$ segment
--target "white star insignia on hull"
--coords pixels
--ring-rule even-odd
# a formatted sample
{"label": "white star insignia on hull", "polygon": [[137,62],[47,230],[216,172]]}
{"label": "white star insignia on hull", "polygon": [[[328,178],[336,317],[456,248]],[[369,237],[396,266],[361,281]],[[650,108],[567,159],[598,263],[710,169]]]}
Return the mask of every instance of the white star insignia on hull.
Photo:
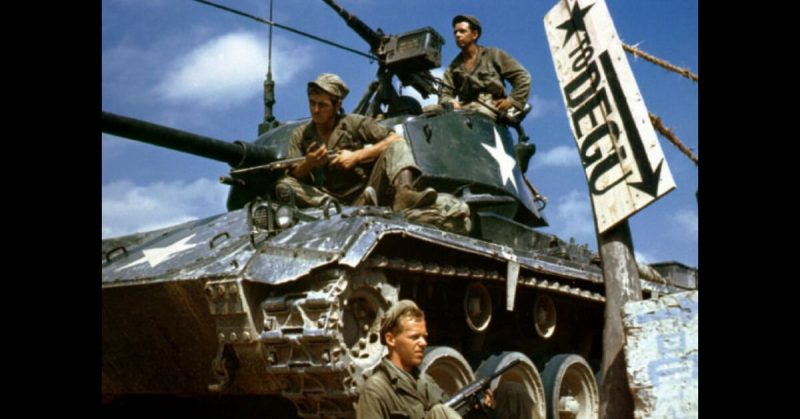
{"label": "white star insignia on hull", "polygon": [[511,157],[506,153],[501,139],[499,133],[495,127],[494,130],[495,146],[492,147],[485,144],[481,144],[498,163],[503,186],[505,186],[509,179],[517,192],[518,189],[514,175],[513,170],[516,164],[515,159]]}
{"label": "white star insignia on hull", "polygon": [[140,258],[126,265],[117,268],[118,271],[132,266],[147,262],[151,268],[167,260],[173,255],[194,247],[198,244],[197,243],[189,245],[185,244],[197,234],[195,233],[168,246],[160,248],[150,249],[143,250],[143,256]]}

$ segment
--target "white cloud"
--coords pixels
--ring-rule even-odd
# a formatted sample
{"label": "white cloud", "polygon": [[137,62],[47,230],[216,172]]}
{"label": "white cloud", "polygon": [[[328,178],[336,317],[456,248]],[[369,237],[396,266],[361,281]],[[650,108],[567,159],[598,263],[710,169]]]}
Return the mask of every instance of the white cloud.
{"label": "white cloud", "polygon": [[687,209],[682,209],[670,215],[670,220],[676,227],[675,231],[679,233],[682,236],[696,239],[698,234],[698,216],[695,211]]}
{"label": "white cloud", "polygon": [[[155,90],[163,100],[178,104],[191,103],[206,107],[229,106],[242,103],[253,97],[262,93],[261,89],[268,65],[268,46],[263,36],[255,33],[240,31],[218,37],[203,44],[186,54],[174,60],[170,65],[170,69]],[[276,37],[272,53],[273,74],[276,84],[288,83],[300,72],[310,67],[312,62],[311,48],[289,40]]]}
{"label": "white cloud", "polygon": [[545,151],[536,155],[535,160],[536,166],[541,167],[573,167],[580,167],[580,160],[576,148],[573,146],[562,145]]}
{"label": "white cloud", "polygon": [[528,114],[528,118],[535,119],[543,116],[554,110],[557,110],[559,107],[556,101],[543,98],[537,95],[535,95],[531,97],[530,96],[529,101],[532,105],[532,111]]}
{"label": "white cloud", "polygon": [[127,180],[112,182],[102,186],[102,237],[105,238],[152,230],[224,212],[228,187],[208,179],[199,179],[190,183],[180,181],[170,182],[156,182],[141,187]]}
{"label": "white cloud", "polygon": [[642,263],[651,264],[649,263],[654,263],[659,261],[661,260],[657,258],[651,254],[647,252],[642,252],[635,250],[634,251],[634,256],[637,262]]}
{"label": "white cloud", "polygon": [[125,109],[130,106],[145,106],[150,109],[158,102],[163,93],[153,87],[162,81],[163,75],[170,67],[166,64],[173,61],[181,52],[189,50],[191,45],[197,44],[191,40],[202,36],[209,37],[203,34],[184,34],[180,37],[172,36],[164,37],[141,46],[136,40],[126,36],[120,41],[116,42],[104,40],[104,47],[102,55],[102,84],[103,108],[107,110],[114,109]]}
{"label": "white cloud", "polygon": [[567,194],[559,197],[552,202],[548,204],[547,209],[555,212],[548,215],[548,220],[553,232],[563,240],[568,241],[571,236],[575,238],[577,243],[582,244],[589,244],[591,248],[596,248],[596,241],[594,224],[592,211],[588,196],[573,189]]}

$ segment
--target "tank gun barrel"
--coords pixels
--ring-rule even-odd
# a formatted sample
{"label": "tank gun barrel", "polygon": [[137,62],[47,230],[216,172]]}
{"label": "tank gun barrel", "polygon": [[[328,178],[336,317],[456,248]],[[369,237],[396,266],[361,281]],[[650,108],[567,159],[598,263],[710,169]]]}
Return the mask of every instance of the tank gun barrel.
{"label": "tank gun barrel", "polygon": [[277,159],[274,152],[270,149],[240,141],[228,142],[148,122],[103,111],[101,124],[102,132],[139,141],[200,156],[227,163],[233,167],[244,167],[272,162]]}
{"label": "tank gun barrel", "polygon": [[375,31],[356,16],[348,12],[333,0],[322,0],[337,12],[345,21],[349,27],[353,29],[356,33],[370,45],[371,51],[374,55],[379,55],[379,51],[384,34],[380,30]]}

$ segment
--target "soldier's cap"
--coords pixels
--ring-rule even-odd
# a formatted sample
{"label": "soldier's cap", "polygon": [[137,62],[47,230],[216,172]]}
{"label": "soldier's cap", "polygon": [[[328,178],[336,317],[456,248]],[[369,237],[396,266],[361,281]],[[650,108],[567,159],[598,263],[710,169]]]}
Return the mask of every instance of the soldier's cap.
{"label": "soldier's cap", "polygon": [[479,32],[482,32],[480,21],[474,16],[470,15],[458,15],[453,18],[452,22],[452,26],[455,26],[458,22],[465,21],[470,23],[472,27],[476,27]]}
{"label": "soldier's cap", "polygon": [[416,311],[422,314],[422,310],[411,300],[405,299],[406,300],[401,300],[396,303],[385,312],[381,320],[380,329],[380,340],[385,346],[385,334],[395,328],[402,315],[407,313],[410,311]]}
{"label": "soldier's cap", "polygon": [[342,79],[338,75],[330,73],[323,73],[315,80],[308,83],[308,86],[315,86],[330,94],[343,100],[349,94],[349,89]]}

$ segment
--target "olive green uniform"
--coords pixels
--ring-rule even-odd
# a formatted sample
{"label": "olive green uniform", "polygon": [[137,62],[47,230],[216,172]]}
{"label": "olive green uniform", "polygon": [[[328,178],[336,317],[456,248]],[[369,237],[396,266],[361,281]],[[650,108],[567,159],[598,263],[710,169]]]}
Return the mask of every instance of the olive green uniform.
{"label": "olive green uniform", "polygon": [[421,374],[415,369],[416,377],[397,367],[387,358],[383,358],[370,377],[365,383],[361,389],[357,407],[357,418],[362,419],[400,418],[417,419],[451,419],[462,418],[454,410],[440,404],[446,401],[446,395],[428,374]]}
{"label": "olive green uniform", "polygon": [[445,83],[439,99],[439,103],[446,103],[458,96],[463,108],[479,111],[495,118],[496,114],[474,100],[478,99],[491,105],[495,100],[506,97],[503,80],[508,80],[512,87],[509,98],[515,108],[521,111],[527,102],[531,86],[531,75],[517,61],[508,54],[500,49],[491,47],[478,46],[477,60],[471,72],[465,68],[462,53],[455,57],[444,74],[443,79]]}
{"label": "olive green uniform", "polygon": [[[320,206],[328,196],[332,196],[347,204],[352,203],[367,185],[372,185],[380,196],[387,182],[392,182],[397,174],[404,169],[411,169],[421,174],[420,169],[416,166],[411,149],[406,141],[395,141],[373,162],[357,165],[349,171],[328,166],[317,168],[311,173],[311,185],[288,175],[278,182],[288,186],[293,190],[298,201],[308,206]],[[326,145],[329,151],[338,150],[359,150],[369,144],[377,143],[389,136],[392,131],[369,118],[361,115],[337,115],[337,121]],[[313,120],[294,129],[291,135],[288,152],[288,158],[292,158],[305,156],[311,144],[323,144]]]}

